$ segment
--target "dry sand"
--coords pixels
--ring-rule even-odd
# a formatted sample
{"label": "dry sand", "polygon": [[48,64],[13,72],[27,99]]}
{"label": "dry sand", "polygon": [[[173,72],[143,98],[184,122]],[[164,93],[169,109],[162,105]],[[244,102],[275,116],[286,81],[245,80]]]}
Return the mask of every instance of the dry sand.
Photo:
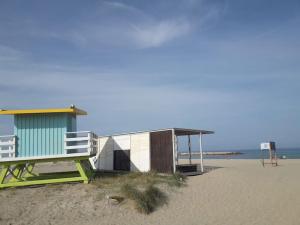
{"label": "dry sand", "polygon": [[115,206],[108,204],[106,200],[97,200],[99,191],[92,185],[76,184],[70,184],[32,188],[24,188],[0,190],[0,224],[17,224],[36,225],[53,224],[57,225],[64,224],[101,224],[105,225],[114,224],[132,225],[137,224],[153,224],[180,225],[184,224],[195,225],[267,225],[300,225],[300,160],[281,160],[278,167],[267,166],[263,168],[257,160],[205,160],[207,166],[218,167],[203,175],[188,177],[187,186],[178,189],[170,195],[169,203],[148,216],[139,214],[128,204],[119,205]]}

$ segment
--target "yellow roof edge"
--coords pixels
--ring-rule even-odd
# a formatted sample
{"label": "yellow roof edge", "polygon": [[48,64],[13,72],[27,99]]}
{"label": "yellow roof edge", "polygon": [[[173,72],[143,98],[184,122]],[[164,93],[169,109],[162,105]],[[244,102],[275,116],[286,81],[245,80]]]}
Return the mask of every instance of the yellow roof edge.
{"label": "yellow roof edge", "polygon": [[78,115],[87,115],[87,113],[86,111],[73,107],[75,108],[60,108],[42,109],[29,109],[11,110],[6,110],[0,109],[0,115],[9,115],[26,114],[32,114],[55,113],[72,113]]}

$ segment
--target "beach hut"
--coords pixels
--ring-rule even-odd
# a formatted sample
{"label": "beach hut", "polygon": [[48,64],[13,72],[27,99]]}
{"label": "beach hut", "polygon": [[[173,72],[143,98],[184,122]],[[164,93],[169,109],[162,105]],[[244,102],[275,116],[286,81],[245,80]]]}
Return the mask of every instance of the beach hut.
{"label": "beach hut", "polygon": [[[120,134],[99,137],[98,142],[99,147],[98,160],[95,166],[100,170],[116,170],[135,171],[146,172],[152,170],[163,173],[173,173],[177,171],[186,172],[192,172],[197,170],[203,172],[202,137],[205,134],[212,134],[215,132],[204,130],[178,128],[172,128],[168,129],[164,129]],[[188,147],[189,163],[184,164],[180,163],[180,153],[178,150],[178,138],[181,136],[188,136]],[[191,146],[191,139],[190,137],[195,135],[199,137],[199,145],[200,164],[192,163],[191,157],[192,155]]]}
{"label": "beach hut", "polygon": [[[77,131],[77,115],[86,115],[88,114],[84,111],[73,106],[66,108],[36,109],[0,110],[0,115],[14,115],[14,135],[0,136],[0,167],[2,167],[0,174],[0,187],[23,186],[27,185],[76,181],[82,181],[86,183],[89,181],[90,173],[94,162],[90,161],[92,156],[97,154],[97,137],[93,132],[87,131]],[[51,176],[41,176],[32,173],[35,163],[54,162],[59,161],[73,161],[75,162],[78,173],[73,175],[61,176],[57,174]]]}
{"label": "beach hut", "polygon": [[77,132],[77,115],[86,115],[88,114],[84,111],[73,106],[69,108],[34,109],[16,110],[1,110],[0,115],[14,115],[14,135],[2,136],[0,140],[6,139],[11,146],[9,146],[9,151],[0,151],[2,158],[7,154],[17,157],[30,157],[34,156],[57,155],[72,152],[80,152],[80,145],[74,144],[76,140],[72,143],[68,140],[69,137],[73,138],[84,135],[85,137],[91,136],[91,132]]}

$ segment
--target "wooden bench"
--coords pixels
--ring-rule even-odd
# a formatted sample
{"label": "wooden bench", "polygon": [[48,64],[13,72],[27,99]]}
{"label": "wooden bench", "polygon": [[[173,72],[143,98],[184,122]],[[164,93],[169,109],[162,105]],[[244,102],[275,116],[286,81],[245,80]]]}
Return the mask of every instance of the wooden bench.
{"label": "wooden bench", "polygon": [[[93,174],[93,170],[89,158],[92,156],[88,153],[75,153],[73,154],[56,155],[46,156],[28,157],[24,157],[4,158],[0,159],[0,188],[12,187],[23,186],[38,185],[55,183],[74,182],[78,182],[89,183],[90,180]],[[35,164],[39,163],[54,162],[58,162],[60,161],[72,161],[76,164],[77,171],[66,172],[52,173],[45,173],[41,174],[33,172]]]}

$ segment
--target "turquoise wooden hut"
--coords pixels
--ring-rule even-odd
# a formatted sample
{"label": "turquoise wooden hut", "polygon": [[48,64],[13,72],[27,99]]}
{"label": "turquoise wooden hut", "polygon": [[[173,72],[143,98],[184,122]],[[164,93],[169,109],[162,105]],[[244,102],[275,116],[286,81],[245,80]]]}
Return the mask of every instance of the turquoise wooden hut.
{"label": "turquoise wooden hut", "polygon": [[69,108],[34,109],[16,110],[0,110],[0,115],[14,115],[14,143],[15,157],[26,157],[39,156],[56,155],[65,154],[65,135],[69,132],[76,132],[77,130],[76,119],[78,115],[86,115],[88,114],[84,111],[73,106]]}
{"label": "turquoise wooden hut", "polygon": [[[0,115],[14,115],[14,135],[0,136],[0,188],[56,183],[71,182],[81,182],[88,183],[93,175],[92,171],[95,163],[94,157],[97,151],[97,135],[89,131],[77,131],[76,122],[77,115],[87,115],[85,111],[79,109],[72,105],[70,108],[38,109],[12,110],[0,110]],[[76,171],[65,171],[68,173],[39,173],[38,169],[34,171],[35,165],[42,163],[52,163],[61,161],[73,161],[76,167]]]}

